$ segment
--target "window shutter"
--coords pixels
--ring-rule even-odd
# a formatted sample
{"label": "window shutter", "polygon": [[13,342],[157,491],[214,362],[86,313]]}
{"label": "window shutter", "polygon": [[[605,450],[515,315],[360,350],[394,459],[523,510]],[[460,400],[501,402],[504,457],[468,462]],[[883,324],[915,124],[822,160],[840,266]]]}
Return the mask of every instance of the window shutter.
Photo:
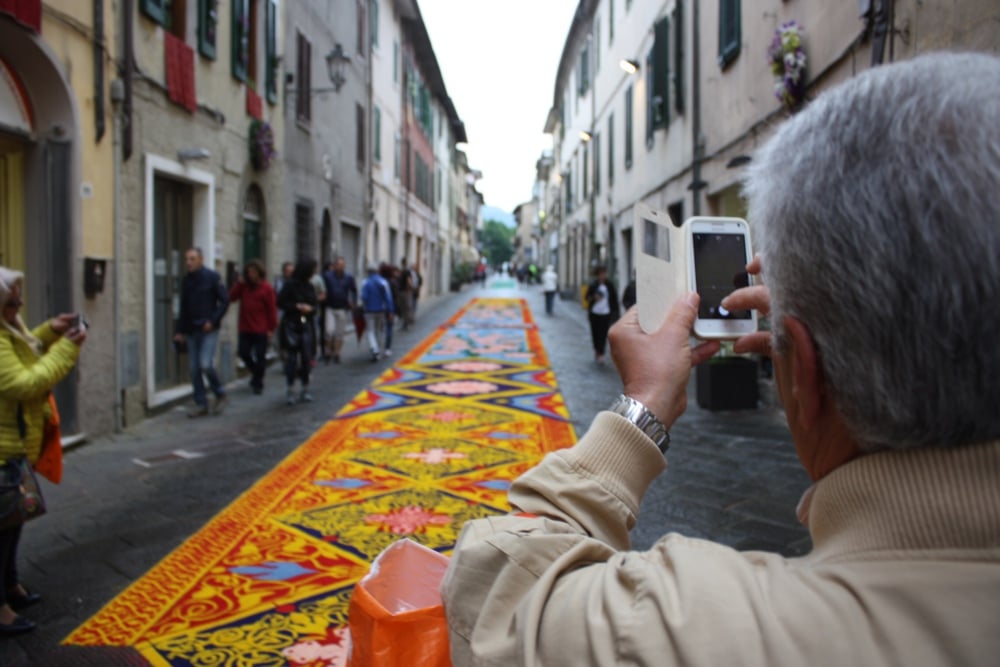
{"label": "window shutter", "polygon": [[378,48],[378,32],[379,10],[378,0],[370,0],[369,17],[370,41],[373,48]]}
{"label": "window shutter", "polygon": [[718,59],[720,68],[725,68],[738,56],[740,49],[741,31],[740,0],[720,0],[719,45],[719,52]]}
{"label": "window shutter", "polygon": [[249,59],[249,0],[232,0],[232,74],[235,79],[245,82],[247,78]]}
{"label": "window shutter", "polygon": [[267,102],[273,105],[278,103],[277,40],[277,0],[268,0],[266,10],[266,29],[265,91]]}
{"label": "window shutter", "polygon": [[380,137],[381,125],[381,116],[379,107],[375,107],[373,111],[374,116],[373,121],[374,147],[373,145],[374,158],[376,162],[381,162],[381,141]]}
{"label": "window shutter", "polygon": [[654,66],[654,51],[652,48],[648,53],[645,61],[646,95],[646,116],[645,135],[647,148],[651,148],[653,144],[653,138],[654,130],[657,126],[658,110],[655,100],[655,90],[656,74]]}
{"label": "window shutter", "polygon": [[653,50],[653,75],[652,96],[653,124],[654,128],[667,127],[669,119],[670,55],[669,43],[670,39],[670,18],[662,18],[655,25],[655,38]]}
{"label": "window shutter", "polygon": [[611,113],[608,118],[608,126],[607,130],[608,144],[607,148],[608,158],[608,182],[610,187],[614,182],[614,117]]}
{"label": "window shutter", "polygon": [[633,158],[633,88],[631,85],[626,89],[625,96],[625,129],[624,140],[625,144],[624,151],[624,162],[626,169],[631,169]]}
{"label": "window shutter", "polygon": [[359,169],[363,169],[365,164],[365,140],[364,136],[365,126],[364,109],[360,104],[356,104],[356,135],[357,161]]}
{"label": "window shutter", "polygon": [[218,0],[199,0],[198,9],[198,47],[200,55],[214,60],[216,56],[216,45],[218,10]]}
{"label": "window shutter", "polygon": [[166,0],[141,0],[141,8],[143,13],[152,20],[161,25],[165,23],[167,13],[166,10]]}
{"label": "window shutter", "polygon": [[683,17],[683,0],[677,0],[673,14],[672,22],[674,27],[674,61],[671,73],[674,91],[674,109],[679,114],[684,112],[684,59],[683,40],[684,36]]}

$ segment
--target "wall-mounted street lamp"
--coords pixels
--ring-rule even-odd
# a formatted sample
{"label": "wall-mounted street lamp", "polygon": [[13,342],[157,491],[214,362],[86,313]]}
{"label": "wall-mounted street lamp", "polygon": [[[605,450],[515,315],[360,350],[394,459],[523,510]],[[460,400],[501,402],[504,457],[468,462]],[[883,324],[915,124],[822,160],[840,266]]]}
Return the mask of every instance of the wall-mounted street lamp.
{"label": "wall-mounted street lamp", "polygon": [[579,135],[581,140],[586,143],[592,139],[592,134],[585,130],[581,130]]}
{"label": "wall-mounted street lamp", "polygon": [[336,43],[333,50],[326,54],[325,58],[327,66],[329,79],[333,86],[333,91],[338,92],[346,81],[344,70],[346,65],[351,62],[351,56],[344,52],[342,45],[340,43]]}
{"label": "wall-mounted street lamp", "polygon": [[640,67],[640,63],[638,61],[630,59],[623,59],[619,61],[619,66],[627,73],[631,75],[639,71]]}
{"label": "wall-mounted street lamp", "polygon": [[209,159],[211,155],[207,148],[186,148],[178,151],[177,156],[179,161],[183,163],[193,160],[202,160]]}

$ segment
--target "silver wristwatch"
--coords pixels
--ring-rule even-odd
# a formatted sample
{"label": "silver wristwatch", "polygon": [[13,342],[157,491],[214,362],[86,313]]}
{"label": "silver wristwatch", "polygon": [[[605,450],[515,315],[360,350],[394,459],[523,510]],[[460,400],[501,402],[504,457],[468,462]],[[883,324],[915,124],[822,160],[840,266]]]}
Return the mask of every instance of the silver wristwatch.
{"label": "silver wristwatch", "polygon": [[638,401],[622,394],[614,402],[608,410],[629,420],[654,442],[661,451],[665,453],[669,447],[670,439],[669,432],[659,419],[644,405]]}

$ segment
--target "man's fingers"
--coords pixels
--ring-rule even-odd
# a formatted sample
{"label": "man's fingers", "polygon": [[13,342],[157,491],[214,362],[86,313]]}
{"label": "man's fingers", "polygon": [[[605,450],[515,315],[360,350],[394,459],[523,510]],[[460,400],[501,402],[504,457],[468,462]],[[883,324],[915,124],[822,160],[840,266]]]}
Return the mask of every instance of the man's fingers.
{"label": "man's fingers", "polygon": [[676,300],[668,313],[663,330],[672,329],[674,334],[682,334],[684,341],[687,341],[697,316],[700,297],[696,292],[689,292]]}
{"label": "man's fingers", "polygon": [[746,266],[748,272],[753,275],[757,275],[761,272],[762,266],[761,260],[759,255],[755,255],[751,262]]}
{"label": "man's fingers", "polygon": [[724,298],[721,303],[725,308],[731,311],[744,310],[756,310],[766,316],[770,311],[770,297],[768,288],[763,285],[754,285],[746,287],[739,288]]}
{"label": "man's fingers", "polygon": [[719,350],[721,345],[719,341],[706,341],[692,348],[692,367],[696,366],[714,356]]}
{"label": "man's fingers", "polygon": [[736,340],[733,348],[734,352],[739,354],[746,353],[756,353],[765,356],[771,356],[772,351],[771,342],[772,338],[770,332],[762,331],[743,336]]}

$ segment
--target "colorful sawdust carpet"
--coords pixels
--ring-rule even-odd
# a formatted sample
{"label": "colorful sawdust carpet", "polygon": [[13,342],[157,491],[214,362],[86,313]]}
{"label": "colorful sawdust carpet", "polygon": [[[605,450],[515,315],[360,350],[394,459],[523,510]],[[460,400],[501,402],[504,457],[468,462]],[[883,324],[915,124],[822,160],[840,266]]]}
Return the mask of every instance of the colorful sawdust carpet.
{"label": "colorful sawdust carpet", "polygon": [[133,646],[155,666],[245,667],[343,664],[348,608],[352,587],[368,570],[371,560],[393,541],[406,536],[442,553],[449,553],[464,521],[508,511],[506,495],[510,482],[552,450],[571,445],[576,437],[528,307],[520,299],[475,299],[375,381],[278,466],[163,561],[65,639],[68,644]]}

